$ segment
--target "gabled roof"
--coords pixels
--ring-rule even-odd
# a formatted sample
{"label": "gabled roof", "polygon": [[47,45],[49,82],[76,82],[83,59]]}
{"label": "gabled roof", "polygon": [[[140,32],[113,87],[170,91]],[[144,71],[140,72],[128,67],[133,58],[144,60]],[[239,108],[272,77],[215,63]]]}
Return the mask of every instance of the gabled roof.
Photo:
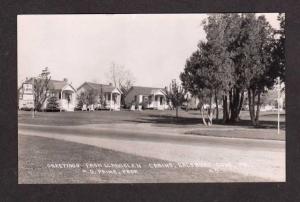
{"label": "gabled roof", "polygon": [[89,82],[84,82],[81,86],[77,88],[77,90],[84,86],[85,86],[91,89],[98,90],[102,89],[103,92],[111,92],[115,90],[116,88],[121,94],[121,91],[117,88],[111,85],[100,84]]}
{"label": "gabled roof", "polygon": [[[74,90],[75,91],[76,91],[72,85],[71,85],[66,81],[54,80],[50,80],[48,86],[49,84],[49,89],[52,90],[62,90],[66,85],[70,85]],[[33,82],[33,78],[29,78],[31,79],[27,79],[24,83],[23,81],[23,84],[30,83],[32,84]]]}
{"label": "gabled roof", "polygon": [[69,84],[65,81],[51,80],[49,82],[49,89],[54,90],[62,90],[63,87]]}
{"label": "gabled roof", "polygon": [[147,87],[137,86],[132,86],[129,91],[128,93],[131,92],[129,93],[134,93],[136,95],[150,95],[152,94],[154,90],[162,90],[160,91],[164,92],[164,89],[162,88]]}

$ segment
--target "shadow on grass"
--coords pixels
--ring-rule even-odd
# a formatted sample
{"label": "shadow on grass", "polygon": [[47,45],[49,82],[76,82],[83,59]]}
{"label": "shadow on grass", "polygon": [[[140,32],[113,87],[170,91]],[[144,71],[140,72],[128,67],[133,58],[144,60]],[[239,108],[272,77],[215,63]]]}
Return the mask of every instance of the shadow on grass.
{"label": "shadow on grass", "polygon": [[175,116],[169,115],[147,115],[147,117],[143,117],[133,120],[127,120],[128,122],[139,123],[143,123],[162,124],[168,124],[185,125],[193,125],[203,123],[200,121],[202,120],[198,118],[184,117],[180,117],[176,118]]}
{"label": "shadow on grass", "polygon": [[[134,120],[127,120],[127,122],[140,123],[146,123],[159,124],[162,126],[170,127],[167,125],[172,125],[172,124],[180,126],[188,125],[203,124],[202,119],[199,117],[180,117],[180,115],[177,119],[175,116],[169,115],[147,115],[149,116],[145,117],[138,118]],[[252,128],[269,129],[276,129],[277,127],[277,121],[267,120],[262,120],[258,126],[253,126],[251,120],[241,120],[235,123],[225,123],[220,119],[218,120],[213,120],[213,124],[215,125],[222,126],[239,126]],[[281,121],[280,124],[280,128],[284,130],[285,130],[285,121]]]}
{"label": "shadow on grass", "polygon": [[[263,120],[259,121],[259,125],[255,126],[253,126],[251,120],[239,120],[238,122],[234,123],[226,123],[226,124],[221,121],[223,120],[214,120],[214,124],[219,125],[235,126],[239,126],[252,128],[267,129],[277,129],[278,125],[277,127],[278,122],[277,121],[267,120]],[[284,130],[285,130],[285,121],[280,121],[280,128]]]}

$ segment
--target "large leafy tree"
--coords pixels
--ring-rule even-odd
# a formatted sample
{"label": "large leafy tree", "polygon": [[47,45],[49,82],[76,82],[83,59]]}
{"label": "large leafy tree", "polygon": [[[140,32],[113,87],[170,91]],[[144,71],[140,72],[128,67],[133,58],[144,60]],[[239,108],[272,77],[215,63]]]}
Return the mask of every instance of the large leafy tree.
{"label": "large leafy tree", "polygon": [[275,33],[274,48],[272,51],[273,60],[272,63],[274,69],[276,69],[276,75],[277,77],[278,75],[282,82],[285,82],[285,68],[286,64],[285,57],[285,14],[281,13],[282,14],[279,14],[277,19],[280,21],[280,26],[279,30],[276,30]]}
{"label": "large leafy tree", "polygon": [[[217,98],[222,96],[223,102],[223,118],[224,122],[235,122],[239,120],[239,114],[241,110],[246,91],[248,96],[251,119],[254,125],[258,124],[259,115],[260,97],[265,90],[273,86],[275,78],[279,75],[278,59],[274,59],[274,52],[279,52],[275,45],[280,43],[274,40],[274,31],[266,20],[264,16],[255,17],[255,14],[248,13],[246,14],[224,14],[210,15],[203,23],[207,39],[206,43],[200,42],[198,46],[198,50],[188,59],[185,69],[181,76],[184,87],[191,92],[200,96],[206,97],[210,100],[213,95]],[[207,103],[211,103],[211,101],[203,100]],[[280,58],[279,53],[276,57]]]}
{"label": "large leafy tree", "polygon": [[256,20],[253,15],[249,17],[253,22],[249,24],[249,33],[251,34],[245,45],[244,56],[242,63],[246,65],[245,66],[246,78],[245,78],[248,95],[248,99],[250,116],[253,125],[259,125],[259,116],[261,101],[261,96],[266,90],[271,88],[274,84],[276,78],[279,72],[273,67],[278,68],[272,64],[272,52],[274,48],[274,31],[266,20],[264,16],[259,16]]}
{"label": "large leafy tree", "polygon": [[[183,87],[188,91],[194,96],[198,97],[200,102],[200,106],[202,118],[205,125],[211,125],[212,123],[213,110],[212,107],[213,100],[217,101],[217,96],[219,93],[220,85],[221,85],[218,78],[218,74],[214,73],[219,70],[215,67],[218,67],[213,64],[213,53],[211,45],[207,43],[201,42],[198,46],[199,49],[195,52],[193,54],[187,61],[184,71],[180,76],[182,83]],[[204,105],[208,103],[208,108]],[[206,118],[208,118],[208,122],[207,124]]]}

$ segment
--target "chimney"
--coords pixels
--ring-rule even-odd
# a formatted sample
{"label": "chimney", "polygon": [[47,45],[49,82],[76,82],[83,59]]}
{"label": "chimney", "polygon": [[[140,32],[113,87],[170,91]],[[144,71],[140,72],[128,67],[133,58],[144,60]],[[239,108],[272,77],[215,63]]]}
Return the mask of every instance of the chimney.
{"label": "chimney", "polygon": [[67,80],[69,79],[65,78],[62,80],[67,83],[69,81]]}

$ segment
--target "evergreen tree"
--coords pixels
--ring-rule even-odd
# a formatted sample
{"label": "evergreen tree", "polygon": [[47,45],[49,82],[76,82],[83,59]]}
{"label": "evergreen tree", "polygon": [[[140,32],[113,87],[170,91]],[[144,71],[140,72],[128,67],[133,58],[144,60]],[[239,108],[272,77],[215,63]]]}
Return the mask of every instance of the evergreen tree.
{"label": "evergreen tree", "polygon": [[46,107],[47,111],[59,111],[59,105],[58,100],[56,96],[51,96],[53,97],[48,98],[48,102]]}

